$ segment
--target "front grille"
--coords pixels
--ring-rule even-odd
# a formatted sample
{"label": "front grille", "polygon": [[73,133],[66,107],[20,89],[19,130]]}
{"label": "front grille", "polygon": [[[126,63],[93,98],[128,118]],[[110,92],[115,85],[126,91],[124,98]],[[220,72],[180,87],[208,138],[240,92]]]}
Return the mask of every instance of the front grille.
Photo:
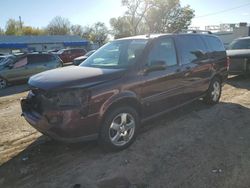
{"label": "front grille", "polygon": [[43,113],[43,109],[41,104],[41,100],[39,100],[39,96],[34,96],[32,99],[31,104],[32,102],[32,109],[41,114]]}
{"label": "front grille", "polygon": [[27,101],[28,99],[28,104],[30,109],[37,112],[41,114],[43,113],[42,102],[42,94],[41,90],[37,89],[33,89],[29,92],[28,96]]}

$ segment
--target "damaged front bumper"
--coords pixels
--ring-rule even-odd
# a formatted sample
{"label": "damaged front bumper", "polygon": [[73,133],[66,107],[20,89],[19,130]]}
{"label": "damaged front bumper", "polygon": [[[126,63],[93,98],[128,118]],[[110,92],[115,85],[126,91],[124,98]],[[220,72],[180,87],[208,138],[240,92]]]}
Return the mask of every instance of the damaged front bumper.
{"label": "damaged front bumper", "polygon": [[46,107],[42,98],[34,95],[34,93],[30,92],[27,98],[21,100],[22,115],[30,125],[31,125],[40,132],[56,140],[67,142],[78,142],[80,141],[96,139],[98,135],[99,126],[99,114],[88,114],[88,105],[67,107],[54,107],[53,108],[51,104],[47,104]]}

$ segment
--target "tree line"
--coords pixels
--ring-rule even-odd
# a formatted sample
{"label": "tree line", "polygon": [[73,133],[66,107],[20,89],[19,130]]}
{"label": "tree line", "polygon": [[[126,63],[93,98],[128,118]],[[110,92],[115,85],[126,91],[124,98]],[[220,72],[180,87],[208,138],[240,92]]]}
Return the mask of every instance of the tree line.
{"label": "tree line", "polygon": [[96,43],[103,44],[106,42],[109,32],[107,27],[106,27],[104,23],[100,22],[98,22],[90,26],[73,25],[69,20],[69,19],[59,16],[55,16],[49,23],[45,28],[37,28],[30,26],[26,26],[24,23],[14,19],[9,19],[6,24],[5,30],[4,30],[0,28],[0,34],[5,35],[14,35],[18,36],[29,35],[35,35],[33,36],[40,35],[77,35],[83,38],[87,39]]}
{"label": "tree line", "polygon": [[69,19],[59,16],[54,17],[45,28],[38,28],[30,26],[26,26],[24,23],[14,19],[9,19],[6,24],[5,30],[0,28],[0,34],[5,35],[77,35],[88,40],[102,44],[106,42],[109,34],[114,36],[114,38],[118,38],[131,36],[140,34],[155,33],[177,32],[183,29],[187,29],[190,24],[192,19],[194,16],[194,10],[189,6],[181,6],[180,0],[121,0],[122,6],[126,7],[126,11],[123,16],[110,19],[110,31],[104,23],[98,22],[90,26],[72,25]]}

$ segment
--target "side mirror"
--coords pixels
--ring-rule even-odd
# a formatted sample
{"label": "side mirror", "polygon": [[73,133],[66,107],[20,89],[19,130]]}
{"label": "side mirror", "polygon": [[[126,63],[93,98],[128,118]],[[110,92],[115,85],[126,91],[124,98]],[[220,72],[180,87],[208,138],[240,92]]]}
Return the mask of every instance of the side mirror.
{"label": "side mirror", "polygon": [[197,50],[197,51],[190,52],[193,54],[198,58],[204,58],[206,55],[206,53],[201,50]]}
{"label": "side mirror", "polygon": [[167,69],[166,68],[166,62],[162,60],[155,60],[157,61],[152,61],[150,66],[149,67],[145,69],[145,73],[156,71],[163,70]]}

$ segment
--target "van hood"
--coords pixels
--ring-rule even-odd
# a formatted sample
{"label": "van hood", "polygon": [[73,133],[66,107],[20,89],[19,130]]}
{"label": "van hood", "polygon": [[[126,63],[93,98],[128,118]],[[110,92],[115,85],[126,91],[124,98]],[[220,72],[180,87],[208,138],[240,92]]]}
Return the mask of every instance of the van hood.
{"label": "van hood", "polygon": [[28,82],[30,86],[44,90],[55,90],[69,88],[85,87],[89,87],[95,85],[108,81],[120,78],[124,73],[126,69],[105,69],[88,67],[74,66],[68,66],[70,67],[65,67],[47,71],[37,74],[31,77]]}

